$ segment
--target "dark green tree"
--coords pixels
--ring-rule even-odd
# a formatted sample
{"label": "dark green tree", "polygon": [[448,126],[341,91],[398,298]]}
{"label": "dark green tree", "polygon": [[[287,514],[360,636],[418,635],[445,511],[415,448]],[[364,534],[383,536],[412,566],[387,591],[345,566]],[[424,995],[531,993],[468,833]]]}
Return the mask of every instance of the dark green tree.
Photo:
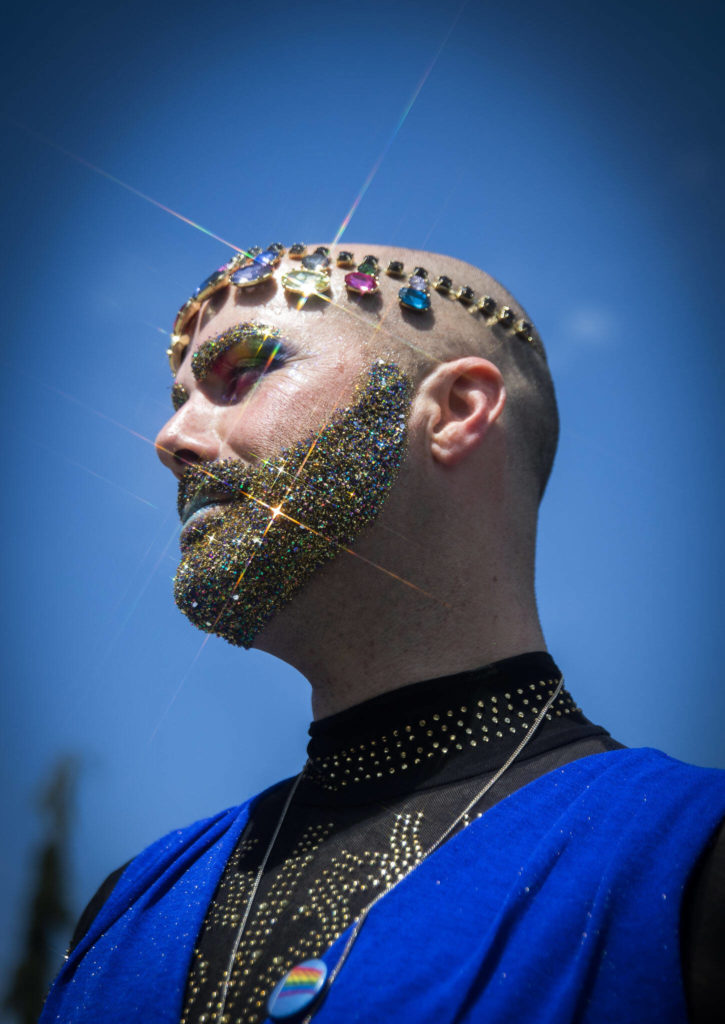
{"label": "dark green tree", "polygon": [[78,769],[76,759],[67,756],[56,765],[41,796],[40,809],[46,822],[45,838],[36,854],[29,895],[25,936],[20,959],[14,971],[4,1001],[4,1006],[22,1024],[36,1024],[53,974],[58,969],[58,946],[72,921],[68,902],[69,843]]}

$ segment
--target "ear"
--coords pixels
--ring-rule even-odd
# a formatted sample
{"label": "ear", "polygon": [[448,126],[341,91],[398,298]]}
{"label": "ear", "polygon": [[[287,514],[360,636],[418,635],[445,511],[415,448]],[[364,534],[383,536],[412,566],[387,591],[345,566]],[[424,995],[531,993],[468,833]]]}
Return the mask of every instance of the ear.
{"label": "ear", "polygon": [[430,450],[435,460],[447,466],[453,466],[465,458],[479,446],[488,431],[500,415],[505,405],[506,393],[502,376],[498,368],[486,359],[475,357],[465,357],[442,364],[426,378],[421,388],[421,396],[427,416]]}

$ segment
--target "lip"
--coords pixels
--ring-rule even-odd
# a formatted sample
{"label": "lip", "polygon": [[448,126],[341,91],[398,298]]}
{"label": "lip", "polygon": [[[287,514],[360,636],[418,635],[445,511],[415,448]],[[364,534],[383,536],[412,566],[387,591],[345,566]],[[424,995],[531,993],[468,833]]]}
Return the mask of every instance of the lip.
{"label": "lip", "polygon": [[229,504],[228,500],[224,501],[217,499],[212,503],[206,504],[198,508],[187,516],[182,526],[179,539],[182,550],[187,548],[202,537],[210,521],[214,519],[221,512],[222,506]]}
{"label": "lip", "polygon": [[227,504],[231,500],[228,495],[206,493],[208,494],[199,494],[195,496],[185,505],[181,519],[182,527],[186,527],[192,518],[199,513],[222,504]]}

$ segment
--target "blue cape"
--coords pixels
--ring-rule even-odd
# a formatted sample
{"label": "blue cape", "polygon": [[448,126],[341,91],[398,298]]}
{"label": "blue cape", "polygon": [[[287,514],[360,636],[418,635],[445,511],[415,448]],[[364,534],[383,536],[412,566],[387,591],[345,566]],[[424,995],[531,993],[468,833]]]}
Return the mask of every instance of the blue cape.
{"label": "blue cape", "polygon": [[[687,1021],[680,967],[679,923],[682,892],[696,860],[725,813],[725,772],[693,767],[650,749],[625,749],[589,756],[546,774],[495,805],[423,862],[372,910],[345,965],[315,1016],[316,1024],[395,1022],[405,1024],[520,1024],[613,1024]],[[224,868],[248,820],[252,801],[165,836],[131,862],[89,929],[63,967],[49,995],[40,1024],[71,1024],[178,1024],[195,941]],[[322,957],[332,968],[349,934],[347,930]]]}

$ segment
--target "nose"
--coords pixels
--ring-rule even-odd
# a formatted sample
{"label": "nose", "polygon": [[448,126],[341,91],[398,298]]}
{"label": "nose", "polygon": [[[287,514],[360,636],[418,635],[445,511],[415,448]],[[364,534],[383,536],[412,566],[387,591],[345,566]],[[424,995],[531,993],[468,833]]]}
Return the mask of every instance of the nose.
{"label": "nose", "polygon": [[201,407],[202,402],[197,402],[197,395],[193,395],[166,423],[159,432],[155,441],[155,447],[161,462],[179,478],[187,467],[201,462],[212,461],[220,457],[220,442],[211,415],[206,415]]}

